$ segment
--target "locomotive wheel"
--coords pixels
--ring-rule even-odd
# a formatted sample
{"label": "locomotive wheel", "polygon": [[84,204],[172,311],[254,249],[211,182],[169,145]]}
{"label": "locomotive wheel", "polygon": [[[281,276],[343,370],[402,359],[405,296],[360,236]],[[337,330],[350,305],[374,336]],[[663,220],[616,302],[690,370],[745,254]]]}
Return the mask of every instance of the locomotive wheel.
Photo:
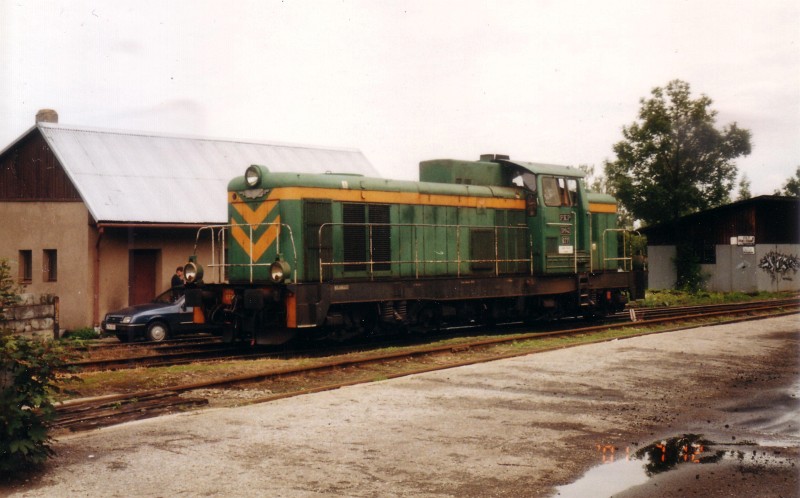
{"label": "locomotive wheel", "polygon": [[235,317],[232,321],[225,323],[222,330],[222,334],[223,342],[229,344],[240,341],[242,340],[241,333],[241,320]]}
{"label": "locomotive wheel", "polygon": [[168,335],[168,326],[163,322],[159,321],[155,321],[147,326],[146,336],[147,340],[154,342],[160,342],[166,339]]}
{"label": "locomotive wheel", "polygon": [[378,324],[379,318],[378,310],[376,305],[361,305],[353,308],[350,312],[350,317],[351,321],[350,328],[358,335],[369,335],[375,332]]}
{"label": "locomotive wheel", "polygon": [[416,325],[415,329],[420,333],[435,332],[439,331],[441,324],[442,314],[440,306],[433,304],[424,304],[419,310],[416,315]]}

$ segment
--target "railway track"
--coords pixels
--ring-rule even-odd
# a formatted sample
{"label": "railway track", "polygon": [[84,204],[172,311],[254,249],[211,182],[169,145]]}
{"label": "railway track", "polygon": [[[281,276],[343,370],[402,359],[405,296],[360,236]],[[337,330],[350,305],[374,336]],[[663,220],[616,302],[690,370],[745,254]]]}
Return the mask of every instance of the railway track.
{"label": "railway track", "polygon": [[[738,316],[728,322],[760,319],[767,317],[798,313],[800,301],[794,300],[760,303],[733,308],[729,305],[711,312],[707,306],[702,311],[695,307],[686,308],[678,325],[662,329],[611,336],[603,335],[610,331],[670,324],[677,321],[675,316],[662,316],[630,323],[614,323],[563,330],[511,335],[444,345],[416,345],[389,352],[354,352],[329,359],[322,359],[310,365],[272,369],[245,375],[235,376],[93,399],[68,402],[58,406],[55,427],[74,431],[83,430],[190,409],[208,404],[207,398],[190,396],[193,391],[253,388],[264,394],[250,398],[246,403],[266,402],[287,397],[339,388],[345,386],[512,357],[577,345],[708,325],[708,318],[721,315]],[[584,338],[580,341],[568,342],[580,336]]]}
{"label": "railway track", "polygon": [[128,350],[124,353],[135,353],[119,356],[75,361],[68,364],[64,368],[77,369],[81,371],[110,370],[141,367],[169,366],[214,359],[222,359],[239,358],[245,356],[247,352],[238,352],[241,348],[215,341],[193,344],[179,344],[163,346],[155,346],[151,345],[145,350]]}
{"label": "railway track", "polygon": [[110,352],[115,351],[131,351],[139,349],[146,349],[160,347],[203,344],[210,343],[218,343],[222,341],[218,336],[204,335],[197,335],[199,336],[184,337],[157,342],[146,341],[128,342],[124,343],[114,339],[108,340],[95,340],[87,341],[71,348],[76,351],[91,354]]}
{"label": "railway track", "polygon": [[690,315],[717,314],[723,314],[727,311],[741,312],[750,309],[756,309],[766,306],[789,306],[796,305],[800,300],[796,297],[776,300],[760,301],[755,301],[744,303],[731,303],[708,305],[687,306],[675,307],[643,308],[632,308],[622,314],[631,318],[631,321],[648,320],[660,318],[684,317]]}
{"label": "railway track", "polygon": [[[223,344],[217,337],[202,337],[191,339],[179,339],[166,342],[152,343],[122,344],[111,353],[104,348],[100,349],[106,357],[85,359],[71,363],[66,367],[82,371],[113,370],[146,367],[158,367],[188,364],[200,361],[217,361],[271,358],[288,358],[300,356],[317,355],[321,352],[319,346],[300,350],[278,350],[274,348],[262,348],[256,349]],[[679,318],[691,315],[712,316],[738,310],[758,309],[758,307],[788,305],[799,302],[795,299],[785,299],[732,304],[680,307],[648,308],[635,309],[606,318],[605,323],[640,322],[644,320]],[[487,327],[460,327],[420,337],[417,341],[440,340],[464,334],[464,330],[469,329],[470,333],[483,332]],[[325,349],[325,354],[345,354],[361,347],[351,345]],[[380,347],[396,346],[400,347],[409,345],[409,338],[400,338],[389,342],[385,341],[379,344]],[[553,322],[545,331],[536,333],[541,334],[566,327],[572,328],[571,322]],[[530,328],[508,323],[499,333],[514,333],[514,328]],[[375,347],[375,344],[367,344],[366,347]]]}

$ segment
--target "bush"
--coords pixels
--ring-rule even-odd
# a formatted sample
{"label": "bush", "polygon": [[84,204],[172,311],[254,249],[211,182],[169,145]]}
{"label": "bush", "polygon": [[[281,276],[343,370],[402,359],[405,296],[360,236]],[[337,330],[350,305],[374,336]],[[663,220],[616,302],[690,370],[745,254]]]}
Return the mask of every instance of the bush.
{"label": "bush", "polygon": [[676,255],[673,261],[676,269],[677,278],[676,289],[695,294],[702,290],[708,275],[704,274],[701,269],[700,260],[691,247],[685,244],[681,244],[676,247]]}
{"label": "bush", "polygon": [[0,257],[0,331],[3,328],[5,319],[5,309],[19,302],[19,293],[23,290],[14,280],[11,275],[10,265],[6,259]]}
{"label": "bush", "polygon": [[7,331],[0,333],[0,422],[0,476],[31,468],[44,462],[52,453],[48,431],[56,413],[50,396],[60,391],[55,383],[58,370],[66,365],[67,359],[65,352],[57,343],[15,336]]}
{"label": "bush", "polygon": [[[61,389],[54,385],[58,369],[65,366],[68,359],[63,349],[56,343],[49,343],[23,337],[13,336],[9,330],[5,330],[0,321],[0,476],[5,477],[12,473],[27,469],[44,462],[52,453],[48,431],[55,414],[55,409],[50,396]],[[0,320],[4,319],[3,312],[5,308],[18,302],[18,294],[21,289],[10,275],[10,267],[6,259],[0,259]]]}
{"label": "bush", "polygon": [[78,341],[98,339],[101,335],[92,327],[85,327],[78,329],[69,331],[65,334],[65,338],[71,340]]}

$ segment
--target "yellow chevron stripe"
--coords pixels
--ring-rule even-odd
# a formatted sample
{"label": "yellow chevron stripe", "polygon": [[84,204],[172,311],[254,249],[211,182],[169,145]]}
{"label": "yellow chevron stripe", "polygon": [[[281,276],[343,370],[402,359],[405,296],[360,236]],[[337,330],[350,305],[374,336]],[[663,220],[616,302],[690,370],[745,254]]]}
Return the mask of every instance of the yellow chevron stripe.
{"label": "yellow chevron stripe", "polygon": [[257,204],[259,205],[254,211],[248,204],[239,202],[231,203],[233,207],[242,217],[247,225],[257,225],[263,223],[266,218],[273,209],[277,206],[278,200],[272,200]]}
{"label": "yellow chevron stripe", "polygon": [[[238,224],[235,220],[231,220],[232,224],[231,233],[233,237],[254,262],[259,260],[264,253],[275,241],[279,232],[280,216],[277,216],[274,222],[276,225],[270,225],[258,240],[253,243],[251,252],[251,241],[249,235],[249,230],[241,227],[248,227],[248,224]],[[255,230],[255,226],[252,228]]]}

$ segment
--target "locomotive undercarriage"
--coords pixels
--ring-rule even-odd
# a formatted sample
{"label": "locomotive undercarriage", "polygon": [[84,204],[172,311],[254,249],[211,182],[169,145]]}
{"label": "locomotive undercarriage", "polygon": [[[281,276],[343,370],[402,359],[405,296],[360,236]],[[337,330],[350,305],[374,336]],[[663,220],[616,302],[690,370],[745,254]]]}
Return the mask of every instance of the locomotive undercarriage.
{"label": "locomotive undercarriage", "polygon": [[[401,281],[353,281],[330,283],[312,283],[256,288],[245,286],[234,289],[235,296],[227,306],[214,299],[213,285],[206,288],[206,308],[215,307],[211,322],[223,325],[225,341],[244,341],[256,344],[281,344],[297,336],[315,339],[345,340],[356,336],[391,335],[404,333],[421,334],[447,327],[490,325],[520,321],[530,323],[542,320],[552,320],[567,316],[597,317],[621,310],[627,301],[628,289],[634,288],[631,273],[609,272],[583,276],[583,284],[573,276],[510,276],[502,278],[436,278]],[[297,305],[294,310],[295,327],[288,327],[287,298]]]}

